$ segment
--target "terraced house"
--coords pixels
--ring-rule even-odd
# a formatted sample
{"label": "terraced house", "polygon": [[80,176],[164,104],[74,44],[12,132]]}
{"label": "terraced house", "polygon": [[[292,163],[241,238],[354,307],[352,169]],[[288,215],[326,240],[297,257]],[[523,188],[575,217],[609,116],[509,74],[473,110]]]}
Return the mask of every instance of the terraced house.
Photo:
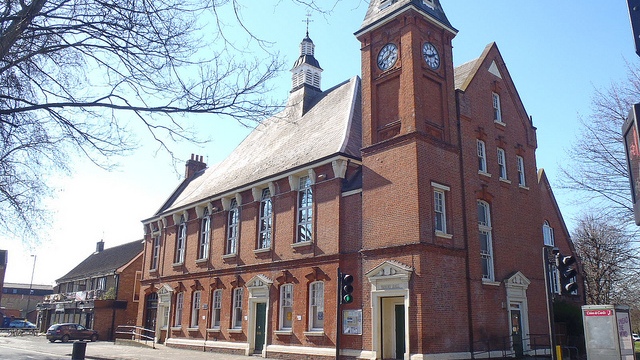
{"label": "terraced house", "polygon": [[[185,178],[156,213],[144,220],[145,245],[138,325],[155,330],[157,339],[171,346],[297,359],[335,358],[337,341],[341,357],[363,359],[455,359],[551,351],[550,298],[559,293],[557,274],[547,261],[547,253],[555,246],[568,255],[573,248],[547,179],[536,163],[536,130],[524,107],[496,44],[489,44],[478,58],[454,69],[451,43],[457,32],[446,17],[439,0],[372,0],[360,29],[354,34],[361,43],[362,74],[322,91],[320,66],[309,34],[302,40],[299,57],[292,68],[292,86],[286,110],[261,124],[220,164],[208,168],[199,155],[187,160]],[[354,276],[354,301],[338,308],[338,270]],[[582,304],[581,291],[565,295],[568,302]]]}

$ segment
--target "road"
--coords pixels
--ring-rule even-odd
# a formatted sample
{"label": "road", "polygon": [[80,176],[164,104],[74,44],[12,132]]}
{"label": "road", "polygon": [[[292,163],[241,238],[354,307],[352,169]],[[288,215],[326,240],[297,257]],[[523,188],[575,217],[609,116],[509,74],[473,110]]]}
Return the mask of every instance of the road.
{"label": "road", "polygon": [[[170,348],[160,345],[156,345],[156,349],[144,346],[127,346],[104,341],[86,343],[85,359],[90,360],[148,360],[171,359],[208,360],[246,360],[251,358],[244,356]],[[43,335],[37,336],[25,335],[23,336],[0,336],[0,359],[23,360],[31,359],[44,360],[51,360],[70,359],[73,351],[73,342],[65,343],[56,342],[51,344]]]}

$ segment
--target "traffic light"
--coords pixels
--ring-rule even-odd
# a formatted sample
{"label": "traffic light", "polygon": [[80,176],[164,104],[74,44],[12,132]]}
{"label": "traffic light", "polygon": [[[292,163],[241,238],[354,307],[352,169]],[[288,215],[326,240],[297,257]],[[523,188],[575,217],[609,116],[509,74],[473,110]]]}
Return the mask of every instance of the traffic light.
{"label": "traffic light", "polygon": [[353,302],[353,295],[352,293],[354,289],[352,285],[354,279],[352,275],[348,274],[341,274],[340,281],[341,301],[339,302],[342,304],[348,304]]}
{"label": "traffic light", "polygon": [[577,271],[574,265],[576,261],[575,257],[570,255],[565,256],[558,252],[556,255],[556,266],[558,270],[560,277],[560,282],[563,293],[570,293],[578,289],[578,285],[575,280],[576,274],[577,276]]}

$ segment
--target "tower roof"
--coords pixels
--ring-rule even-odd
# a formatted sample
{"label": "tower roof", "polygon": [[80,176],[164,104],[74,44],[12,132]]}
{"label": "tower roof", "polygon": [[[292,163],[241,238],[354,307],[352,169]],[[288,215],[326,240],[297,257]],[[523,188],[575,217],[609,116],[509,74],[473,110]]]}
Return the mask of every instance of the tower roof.
{"label": "tower roof", "polygon": [[458,32],[451,24],[447,18],[441,5],[439,0],[371,0],[363,22],[360,28],[356,33],[356,36],[364,32],[384,23],[393,16],[403,12],[411,8],[415,9],[421,12],[437,22],[443,27],[454,33]]}

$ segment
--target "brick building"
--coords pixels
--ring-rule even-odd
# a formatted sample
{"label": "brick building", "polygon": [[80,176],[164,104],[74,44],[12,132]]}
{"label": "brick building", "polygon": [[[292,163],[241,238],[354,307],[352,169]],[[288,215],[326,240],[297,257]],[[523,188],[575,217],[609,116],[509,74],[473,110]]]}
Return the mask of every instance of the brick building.
{"label": "brick building", "polygon": [[97,243],[95,252],[77,265],[65,275],[57,280],[54,294],[45,297],[38,307],[41,323],[40,328],[43,332],[52,324],[72,322],[97,330],[101,340],[110,340],[114,338],[115,330],[118,325],[134,325],[138,314],[139,292],[142,263],[142,255],[143,245],[141,240],[131,242],[105,249],[103,240]]}
{"label": "brick building", "polygon": [[31,284],[5,283],[1,292],[3,295],[0,301],[0,315],[12,318],[24,318],[35,324],[37,323],[37,312],[35,311],[38,303],[42,301],[44,297],[53,293],[53,288],[51,285]]}
{"label": "brick building", "polygon": [[[551,346],[546,277],[552,294],[560,298],[557,274],[545,260],[554,246],[566,254],[573,253],[569,236],[543,170],[536,169],[536,130],[525,110],[496,44],[489,44],[479,58],[454,69],[451,42],[457,32],[449,22],[438,0],[372,0],[360,29],[356,33],[362,49],[362,78],[355,77],[322,92],[321,68],[314,54],[314,45],[307,33],[300,46],[300,56],[292,68],[292,89],[285,111],[261,124],[221,164],[208,169],[199,155],[187,160],[185,179],[156,214],[144,221],[145,245],[138,325],[156,330],[158,340],[172,346],[248,354],[256,353],[275,358],[334,358],[338,339],[343,357],[365,359],[447,358],[455,359],[550,352]],[[338,269],[354,276],[354,301],[337,311]],[[563,295],[569,303],[582,304],[581,291]]]}

